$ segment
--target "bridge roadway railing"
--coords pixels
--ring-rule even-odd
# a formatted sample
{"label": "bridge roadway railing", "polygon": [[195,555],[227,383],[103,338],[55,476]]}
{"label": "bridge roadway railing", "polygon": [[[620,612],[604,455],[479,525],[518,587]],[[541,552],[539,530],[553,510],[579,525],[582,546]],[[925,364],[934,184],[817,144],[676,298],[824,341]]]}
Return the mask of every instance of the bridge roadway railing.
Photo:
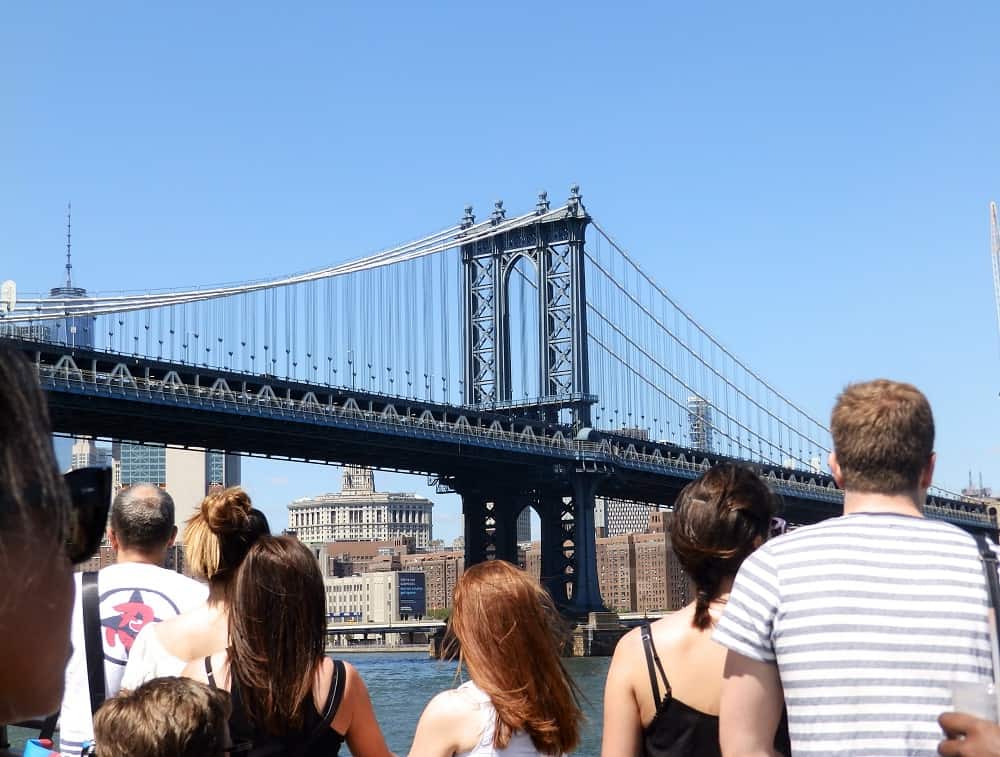
{"label": "bridge roadway railing", "polygon": [[[640,439],[633,443],[579,440],[558,430],[551,434],[537,433],[530,424],[506,429],[496,420],[489,427],[469,421],[462,407],[453,408],[454,420],[448,420],[445,412],[440,418],[429,411],[400,414],[394,404],[413,404],[413,400],[386,398],[382,409],[367,408],[348,395],[342,403],[321,403],[313,391],[299,398],[283,397],[272,387],[255,377],[256,391],[235,390],[224,380],[218,379],[210,386],[183,383],[175,372],[161,378],[135,374],[122,362],[109,371],[82,369],[67,355],[54,364],[35,362],[41,383],[45,389],[175,404],[184,404],[228,412],[286,417],[305,421],[447,441],[456,441],[494,448],[527,451],[583,464],[597,463],[693,480],[714,463],[697,450],[663,451],[655,444],[652,453]],[[782,471],[777,476],[774,469],[764,471],[764,475],[777,493],[831,503],[841,503],[844,495],[828,481],[823,485],[806,471]],[[979,503],[932,498],[928,503],[928,514],[974,526],[996,528],[996,510]]]}

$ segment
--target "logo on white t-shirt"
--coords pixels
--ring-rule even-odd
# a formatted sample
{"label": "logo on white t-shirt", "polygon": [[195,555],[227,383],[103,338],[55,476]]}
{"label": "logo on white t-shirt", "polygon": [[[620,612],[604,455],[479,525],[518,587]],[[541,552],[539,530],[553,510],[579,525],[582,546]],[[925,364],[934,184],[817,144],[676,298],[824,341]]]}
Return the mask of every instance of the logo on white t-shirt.
{"label": "logo on white t-shirt", "polygon": [[180,612],[176,604],[164,593],[155,589],[136,587],[123,587],[106,592],[100,597],[100,614],[104,640],[105,661],[120,666],[126,665],[131,648],[136,636],[147,625],[176,615]]}

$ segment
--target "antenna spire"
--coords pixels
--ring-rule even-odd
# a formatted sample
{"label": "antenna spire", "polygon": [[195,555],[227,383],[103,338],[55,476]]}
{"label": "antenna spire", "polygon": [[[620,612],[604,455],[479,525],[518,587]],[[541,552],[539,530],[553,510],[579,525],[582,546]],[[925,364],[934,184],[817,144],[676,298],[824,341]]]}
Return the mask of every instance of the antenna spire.
{"label": "antenna spire", "polygon": [[67,289],[72,288],[71,273],[72,268],[71,257],[71,203],[67,203],[66,245],[66,285]]}

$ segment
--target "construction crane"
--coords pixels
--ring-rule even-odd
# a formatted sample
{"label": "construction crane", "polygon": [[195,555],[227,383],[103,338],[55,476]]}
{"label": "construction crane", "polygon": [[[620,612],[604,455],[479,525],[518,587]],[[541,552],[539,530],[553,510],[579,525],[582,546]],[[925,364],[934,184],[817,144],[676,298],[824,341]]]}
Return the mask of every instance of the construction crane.
{"label": "construction crane", "polygon": [[995,299],[997,315],[998,329],[1000,329],[1000,223],[998,223],[998,214],[996,202],[990,202],[990,209],[991,233],[991,246]]}

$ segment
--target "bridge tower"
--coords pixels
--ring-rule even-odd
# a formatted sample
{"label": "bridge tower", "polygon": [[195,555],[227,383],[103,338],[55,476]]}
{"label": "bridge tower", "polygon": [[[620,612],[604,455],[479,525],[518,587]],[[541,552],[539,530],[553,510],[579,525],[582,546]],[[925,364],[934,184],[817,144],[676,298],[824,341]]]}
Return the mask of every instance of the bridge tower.
{"label": "bridge tower", "polygon": [[[545,192],[539,195],[534,219],[461,247],[464,276],[465,345],[464,398],[466,404],[484,408],[506,407],[539,412],[550,421],[559,421],[561,410],[569,410],[571,423],[578,428],[589,426],[591,405],[597,400],[590,393],[588,362],[584,257],[585,231],[590,221],[577,186],[573,186],[565,210],[552,212]],[[536,337],[540,352],[538,385],[543,388],[540,397],[515,403],[512,389],[509,281],[520,258],[528,259],[537,274],[539,328]],[[494,226],[503,226],[506,216],[502,201],[497,202],[489,222]],[[470,205],[465,211],[462,228],[471,228],[476,221]]]}
{"label": "bridge tower", "polygon": [[[534,218],[505,229],[507,222],[502,202],[497,202],[489,221],[499,232],[461,247],[464,276],[464,402],[483,409],[509,409],[512,414],[568,425],[578,434],[591,425],[591,407],[598,398],[590,394],[588,361],[584,254],[586,229],[590,221],[577,185],[572,187],[565,208],[552,211],[545,192],[539,195]],[[598,483],[607,473],[560,465],[548,468],[533,481],[511,482],[502,469],[475,479],[454,478],[450,483],[462,497],[465,522],[466,566],[492,558],[517,562],[516,520],[525,507],[533,507],[541,521],[541,578],[558,605],[574,616],[604,608],[597,583],[594,502]],[[510,278],[521,258],[528,260],[536,275],[539,319],[536,340],[539,352],[537,385],[541,387],[541,396],[520,401],[513,399]],[[476,222],[470,206],[466,208],[461,228],[471,229]]]}

